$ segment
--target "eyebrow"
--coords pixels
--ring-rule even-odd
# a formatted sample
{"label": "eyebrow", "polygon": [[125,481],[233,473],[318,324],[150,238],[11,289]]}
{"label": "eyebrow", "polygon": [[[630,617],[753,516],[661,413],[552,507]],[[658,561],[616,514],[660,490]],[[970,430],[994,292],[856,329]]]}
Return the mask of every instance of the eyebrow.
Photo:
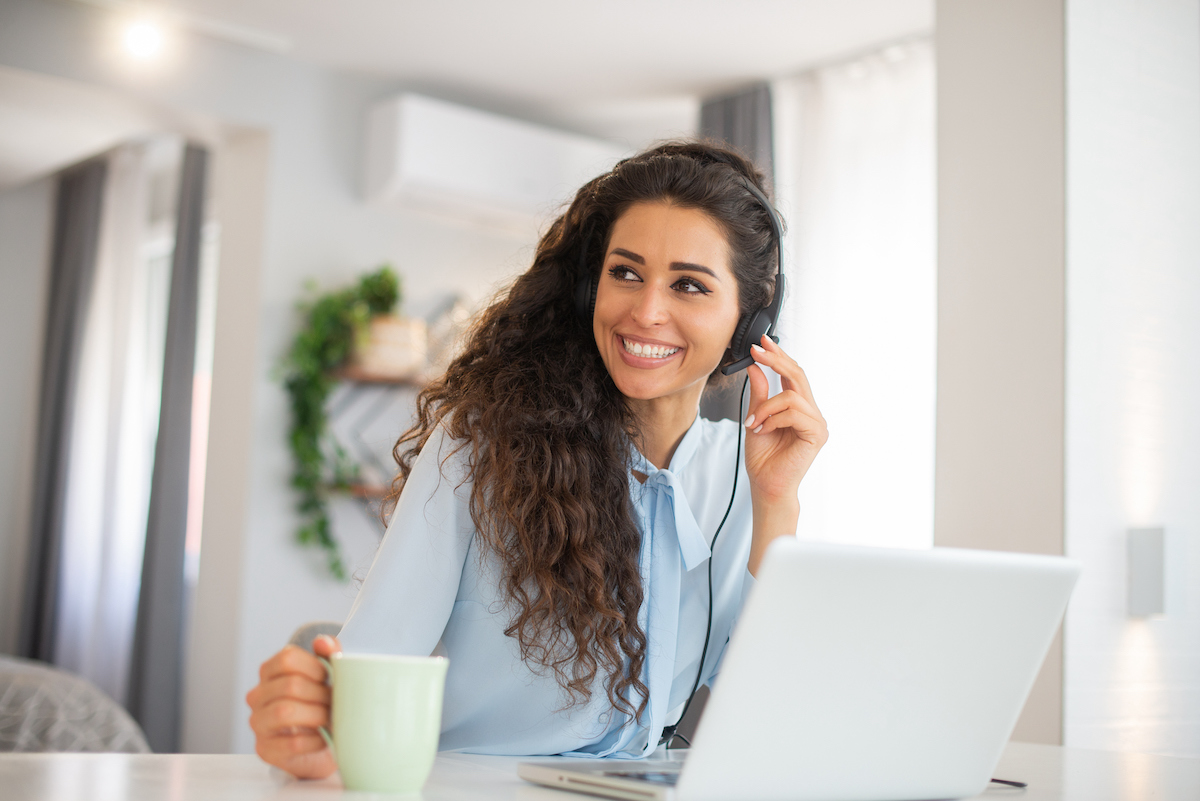
{"label": "eyebrow", "polygon": [[[669,269],[673,271],[693,271],[703,273],[713,277],[719,281],[720,277],[710,268],[703,265],[693,263],[676,261],[670,263]],[[641,265],[645,265],[645,260],[642,256],[622,248],[614,248],[609,255],[616,255],[624,257]]]}

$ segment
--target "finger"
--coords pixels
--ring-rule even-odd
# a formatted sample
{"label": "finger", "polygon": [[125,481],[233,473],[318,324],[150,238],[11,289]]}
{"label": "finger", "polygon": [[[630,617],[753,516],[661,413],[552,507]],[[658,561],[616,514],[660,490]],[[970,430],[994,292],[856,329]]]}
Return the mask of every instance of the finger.
{"label": "finger", "polygon": [[292,700],[329,705],[331,701],[331,688],[325,682],[316,682],[306,676],[291,674],[272,679],[259,685],[252,692],[256,696],[250,703],[252,708],[264,707],[274,701],[287,698]]}
{"label": "finger", "polygon": [[269,763],[277,765],[290,759],[302,755],[316,753],[324,750],[327,746],[323,738],[315,732],[305,732],[303,733],[264,737],[259,739],[256,749],[261,757]]}
{"label": "finger", "polygon": [[795,390],[785,390],[764,401],[760,404],[756,413],[756,422],[751,424],[751,427],[766,420],[768,416],[779,414],[789,409],[796,409],[810,416],[825,421],[818,408]]}
{"label": "finger", "polygon": [[333,654],[342,651],[342,647],[337,639],[328,635],[320,635],[313,640],[312,647],[315,654],[327,658]]}
{"label": "finger", "polygon": [[751,355],[757,360],[769,366],[781,376],[785,388],[794,389],[802,393],[815,404],[815,400],[805,372],[796,361],[789,356],[780,346],[768,337],[764,335],[761,346],[751,346]]}
{"label": "finger", "polygon": [[250,726],[256,734],[270,736],[286,733],[291,733],[293,729],[315,729],[320,726],[327,726],[329,721],[329,707],[325,705],[288,699],[280,699],[252,711],[250,718]]}
{"label": "finger", "polygon": [[799,366],[774,343],[764,335],[763,342],[770,345],[774,349],[767,349],[760,344],[752,345],[750,351],[751,355],[756,362],[769,366],[782,378],[784,387],[790,389],[798,389],[798,382],[791,377]]}
{"label": "finger", "polygon": [[750,385],[750,394],[748,406],[748,416],[745,421],[747,425],[751,424],[757,413],[758,406],[767,399],[769,391],[769,385],[766,375],[758,364],[747,367],[747,375]]}
{"label": "finger", "polygon": [[260,666],[260,681],[264,682],[282,675],[293,674],[299,674],[307,676],[315,681],[325,682],[326,674],[324,667],[315,656],[302,649],[292,645],[288,645]]}
{"label": "finger", "polygon": [[750,433],[759,435],[768,434],[774,431],[791,429],[801,440],[823,445],[827,438],[827,430],[823,421],[813,418],[794,409],[790,409],[780,414],[771,416]]}

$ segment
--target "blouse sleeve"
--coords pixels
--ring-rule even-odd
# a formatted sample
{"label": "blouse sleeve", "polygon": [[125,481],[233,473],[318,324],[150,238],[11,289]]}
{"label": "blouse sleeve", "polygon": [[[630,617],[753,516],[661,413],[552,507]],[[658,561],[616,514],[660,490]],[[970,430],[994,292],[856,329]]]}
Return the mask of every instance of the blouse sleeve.
{"label": "blouse sleeve", "polygon": [[346,651],[404,655],[429,655],[434,651],[450,618],[475,530],[469,514],[470,484],[466,482],[466,455],[461,451],[452,455],[453,445],[440,426],[430,437],[415,462],[369,572],[338,638]]}

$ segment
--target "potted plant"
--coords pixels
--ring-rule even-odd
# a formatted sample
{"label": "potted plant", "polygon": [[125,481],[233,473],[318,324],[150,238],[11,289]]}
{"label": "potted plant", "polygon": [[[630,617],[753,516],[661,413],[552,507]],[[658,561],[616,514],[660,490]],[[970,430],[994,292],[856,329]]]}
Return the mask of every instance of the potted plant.
{"label": "potted plant", "polygon": [[368,339],[372,319],[390,314],[400,298],[400,279],[388,265],[372,273],[362,277],[356,285],[310,298],[299,306],[304,322],[283,362],[284,384],[289,397],[291,416],[289,447],[294,465],[290,482],[300,495],[297,506],[302,520],[295,536],[300,544],[323,548],[330,573],[341,581],[347,577],[339,547],[330,530],[328,503],[331,493],[348,491],[357,475],[357,467],[329,434],[326,402],[360,343]]}

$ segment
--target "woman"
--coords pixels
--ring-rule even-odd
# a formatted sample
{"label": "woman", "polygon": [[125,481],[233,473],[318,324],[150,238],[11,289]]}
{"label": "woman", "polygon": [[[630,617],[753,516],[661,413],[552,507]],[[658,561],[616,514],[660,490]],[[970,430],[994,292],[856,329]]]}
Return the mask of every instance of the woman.
{"label": "woman", "polygon": [[[744,596],[771,540],[796,532],[798,485],[828,435],[802,369],[766,336],[753,350],[743,461],[738,423],[698,418],[700,394],[732,358],[728,348],[740,318],[768,305],[774,286],[777,246],[770,212],[748,185],[762,189],[762,176],[739,155],[707,144],[674,142],[632,157],[583,187],[539,243],[532,267],[480,318],[458,360],[419,396],[417,424],[395,446],[400,472],[393,489],[390,527],[337,642],[319,638],[313,650],[449,655],[441,748],[487,753],[638,757],[654,750],[664,729],[677,722],[697,681],[712,681]],[[260,684],[247,695],[258,752],[265,760],[301,777],[323,777],[337,767],[315,730],[330,718],[324,670],[312,655],[290,646],[262,665]],[[782,378],[783,391],[769,398],[767,377],[759,365],[771,366]]]}

